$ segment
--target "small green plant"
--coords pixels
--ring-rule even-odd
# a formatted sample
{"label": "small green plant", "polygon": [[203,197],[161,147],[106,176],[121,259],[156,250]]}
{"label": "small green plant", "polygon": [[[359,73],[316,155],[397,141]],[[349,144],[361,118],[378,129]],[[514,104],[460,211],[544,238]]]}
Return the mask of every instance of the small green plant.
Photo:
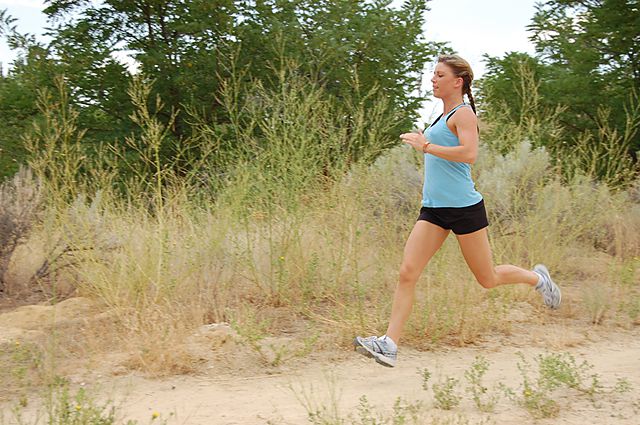
{"label": "small green plant", "polygon": [[514,401],[516,400],[516,393],[509,387],[502,382],[498,383],[497,388],[504,394],[505,398]]}
{"label": "small green plant", "polygon": [[418,369],[418,371],[419,376],[421,376],[422,380],[422,387],[426,392],[428,389],[428,383],[431,377],[432,376],[430,371],[426,368]]}
{"label": "small green plant", "polygon": [[[238,312],[239,318],[235,318],[231,320],[231,326],[237,333],[241,337],[242,341],[254,350],[268,363],[268,359],[260,342],[268,336],[268,330],[271,325],[271,321],[267,318],[261,318],[257,316],[260,314],[249,306],[242,306]],[[275,352],[275,361],[279,363],[281,356],[284,355],[284,351],[278,351],[272,346]]]}
{"label": "small green plant", "polygon": [[[347,423],[340,411],[339,405],[340,391],[337,387],[337,379],[334,373],[329,372],[325,377],[328,398],[325,402],[317,400],[318,394],[312,383],[308,387],[303,384],[298,388],[292,384],[287,385],[289,389],[304,408],[307,413],[307,419],[310,424],[315,425],[341,425]],[[360,403],[362,409],[370,411],[371,410],[366,399],[361,397]]]}
{"label": "small green plant", "polygon": [[456,392],[456,387],[459,382],[457,379],[451,377],[447,377],[445,381],[433,384],[433,389],[437,407],[444,410],[450,410],[459,405],[461,398]]}
{"label": "small green plant", "polygon": [[[44,416],[47,425],[113,425],[117,424],[132,425],[139,425],[138,421],[129,420],[125,423],[118,418],[117,406],[110,400],[99,404],[86,388],[80,388],[74,393],[70,388],[68,383],[61,380],[48,386],[48,390],[45,396],[44,405],[46,412]],[[41,412],[37,411],[34,419],[28,419],[22,414],[26,404],[21,401],[11,409],[12,418],[11,422],[20,425],[40,424]],[[154,412],[150,415],[148,423],[155,425],[164,425],[168,424],[168,418],[163,418],[159,412]],[[5,417],[0,413],[0,424],[4,424]],[[175,413],[171,413],[168,417],[172,417]]]}
{"label": "small green plant", "polygon": [[522,397],[517,400],[522,406],[528,410],[530,414],[536,418],[547,418],[557,416],[559,409],[559,405],[553,400],[549,396],[547,392],[549,388],[545,385],[541,386],[530,378],[529,374],[531,370],[531,364],[527,362],[522,353],[518,353],[520,360],[517,365],[523,379]]}
{"label": "small green plant", "polygon": [[48,403],[49,417],[49,424],[54,425],[110,425],[115,423],[116,410],[114,406],[107,403],[101,406],[96,404],[94,400],[89,396],[85,389],[80,388],[75,395],[71,394],[67,385],[63,385],[59,390],[52,392],[51,398]]}
{"label": "small green plant", "polygon": [[584,360],[581,364],[577,364],[575,358],[569,353],[563,354],[550,354],[545,356],[539,355],[537,361],[539,366],[540,376],[539,381],[541,386],[549,390],[553,390],[563,385],[581,392],[587,394],[592,397],[602,389],[599,376],[596,374],[588,375],[588,372],[594,367]]}
{"label": "small green plant", "polygon": [[43,360],[43,354],[39,348],[33,343],[25,343],[17,340],[6,350],[10,355],[10,364],[12,364],[11,373],[16,380],[23,381],[30,370],[37,370],[42,366]]}
{"label": "small green plant", "polygon": [[588,395],[591,401],[595,403],[595,395],[602,390],[599,374],[587,374],[594,367],[584,360],[581,364],[577,364],[575,358],[569,353],[540,355],[535,359],[538,366],[538,377],[534,380],[530,377],[531,369],[531,364],[527,362],[522,353],[518,353],[520,360],[517,364],[523,379],[522,390],[522,397],[515,400],[522,404],[535,418],[545,418],[557,416],[561,407],[552,397],[552,393],[559,388],[564,387],[575,390],[580,393]]}
{"label": "small green plant", "polygon": [[532,414],[532,416],[538,419],[556,417],[560,410],[559,404],[545,393],[535,389],[528,388],[523,391],[522,405]]}
{"label": "small green plant", "polygon": [[[399,396],[394,403],[393,410],[392,425],[404,425],[410,423],[416,424],[420,423],[420,413],[422,408],[422,404],[419,400],[414,403],[409,403],[405,401]],[[410,418],[411,422],[408,422]]]}
{"label": "small green plant", "polygon": [[45,356],[43,348],[38,344],[26,341],[16,340],[4,344],[0,344],[0,374],[0,382],[2,382],[2,389],[7,394],[13,394],[24,399],[26,404],[26,394],[30,387],[41,385],[44,378],[44,360]]}
{"label": "small green plant", "polygon": [[362,395],[359,399],[359,402],[357,410],[358,420],[358,425],[383,425],[385,422],[380,415],[375,415],[373,407],[370,405],[366,395]]}
{"label": "small green plant", "polygon": [[612,391],[616,393],[623,394],[629,392],[631,392],[633,388],[631,383],[630,382],[627,378],[618,378],[612,390]]}
{"label": "small green plant", "polygon": [[477,356],[472,364],[470,369],[466,371],[464,375],[468,383],[467,392],[471,393],[474,401],[479,410],[485,412],[491,412],[493,411],[498,400],[497,394],[494,394],[489,397],[487,393],[488,392],[488,388],[484,386],[482,380],[489,367],[489,363],[485,357]]}

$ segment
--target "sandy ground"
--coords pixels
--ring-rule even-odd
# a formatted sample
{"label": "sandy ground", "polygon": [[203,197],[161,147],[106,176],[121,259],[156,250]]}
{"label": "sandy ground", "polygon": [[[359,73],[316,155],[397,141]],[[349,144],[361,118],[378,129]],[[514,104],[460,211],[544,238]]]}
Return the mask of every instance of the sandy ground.
{"label": "sandy ground", "polygon": [[[398,365],[394,368],[386,368],[356,353],[341,353],[337,358],[314,361],[286,372],[242,377],[181,377],[157,381],[132,376],[122,377],[111,383],[115,388],[126,389],[128,395],[122,407],[127,417],[144,421],[156,410],[166,417],[174,411],[176,423],[195,424],[308,424],[305,397],[317,408],[333,406],[332,398],[337,401],[339,415],[345,419],[351,413],[357,420],[357,409],[360,397],[364,395],[376,411],[391,416],[392,407],[397,396],[410,403],[421,401],[427,412],[424,418],[451,418],[452,423],[479,423],[514,424],[530,423],[577,424],[640,424],[640,418],[640,397],[640,331],[618,332],[601,335],[594,332],[579,346],[557,352],[570,352],[580,364],[584,359],[594,366],[591,372],[599,374],[606,391],[615,385],[617,378],[627,378],[634,390],[630,393],[605,393],[596,396],[595,404],[582,394],[559,392],[560,414],[555,418],[535,421],[528,412],[503,396],[491,415],[479,412],[468,393],[460,405],[449,413],[435,408],[432,390],[424,391],[419,371],[426,367],[433,375],[431,382],[450,376],[465,382],[464,371],[470,367],[476,356],[483,355],[491,364],[486,376],[486,385],[491,391],[499,381],[517,390],[522,380],[516,364],[520,359],[516,353],[521,351],[532,364],[535,354],[552,352],[541,346],[531,347],[522,346],[515,341],[489,344],[430,352],[419,352],[408,349],[402,350]],[[464,394],[465,385],[461,384],[458,392]]]}
{"label": "sandy ground", "polygon": [[[359,400],[364,395],[375,413],[391,418],[394,403],[399,396],[405,404],[421,404],[422,420],[418,423],[466,424],[640,424],[640,326],[629,329],[585,325],[577,328],[573,322],[557,320],[546,324],[515,323],[511,335],[492,334],[476,345],[423,352],[401,347],[397,368],[386,368],[344,347],[338,347],[275,367],[243,364],[255,360],[239,345],[227,344],[227,349],[220,349],[196,374],[152,379],[130,372],[118,375],[109,372],[115,363],[106,361],[94,370],[86,370],[70,377],[73,386],[89,386],[105,400],[115,400],[121,418],[138,420],[142,424],[149,423],[154,411],[168,419],[168,424],[309,424],[308,409],[326,410],[347,421],[339,423],[360,423],[358,411]],[[597,373],[604,388],[593,400],[573,390],[560,390],[555,393],[560,407],[558,417],[535,420],[528,411],[496,389],[499,382],[521,393],[522,378],[517,366],[520,359],[518,352],[534,365],[537,354],[570,353],[580,363],[585,360],[594,367],[589,373]],[[470,395],[465,392],[466,382],[464,372],[470,368],[476,356],[483,356],[491,363],[484,382],[490,393],[501,395],[493,413],[482,413],[476,407]],[[26,338],[39,325],[35,314],[46,315],[44,308],[24,307],[16,311],[0,315],[0,343],[9,343],[19,337]],[[425,367],[432,373],[429,385],[452,376],[460,381],[457,391],[463,398],[459,406],[450,411],[439,410],[435,405],[433,388],[423,389],[420,373]],[[631,384],[631,392],[616,392],[611,389],[621,377]],[[82,302],[66,303],[68,311],[88,311]],[[219,336],[225,327],[206,328]],[[26,414],[38,406],[37,401],[30,401]],[[14,399],[0,405],[6,413]],[[21,335],[18,326],[21,319],[24,324]]]}

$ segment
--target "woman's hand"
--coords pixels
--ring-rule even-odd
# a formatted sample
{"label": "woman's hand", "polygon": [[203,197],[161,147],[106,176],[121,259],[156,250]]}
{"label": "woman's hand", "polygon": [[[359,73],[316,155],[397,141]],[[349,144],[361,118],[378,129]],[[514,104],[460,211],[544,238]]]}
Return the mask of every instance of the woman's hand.
{"label": "woman's hand", "polygon": [[400,135],[400,138],[406,143],[412,146],[413,148],[422,153],[423,151],[423,147],[426,142],[426,139],[421,129],[416,132],[404,133]]}

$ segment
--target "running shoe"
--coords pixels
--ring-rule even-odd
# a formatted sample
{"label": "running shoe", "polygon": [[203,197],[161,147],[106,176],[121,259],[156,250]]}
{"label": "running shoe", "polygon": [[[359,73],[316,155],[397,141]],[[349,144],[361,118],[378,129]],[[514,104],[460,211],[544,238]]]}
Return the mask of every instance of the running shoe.
{"label": "running shoe", "polygon": [[373,357],[377,363],[387,367],[394,367],[396,363],[397,353],[397,346],[389,337],[385,336],[380,337],[372,336],[364,338],[357,336],[354,340],[354,347],[356,351],[368,357]]}
{"label": "running shoe", "polygon": [[557,284],[554,283],[550,276],[547,268],[543,264],[539,264],[534,267],[533,271],[540,276],[539,282],[535,287],[536,290],[542,294],[545,305],[552,309],[556,309],[560,306],[561,300],[561,291]]}

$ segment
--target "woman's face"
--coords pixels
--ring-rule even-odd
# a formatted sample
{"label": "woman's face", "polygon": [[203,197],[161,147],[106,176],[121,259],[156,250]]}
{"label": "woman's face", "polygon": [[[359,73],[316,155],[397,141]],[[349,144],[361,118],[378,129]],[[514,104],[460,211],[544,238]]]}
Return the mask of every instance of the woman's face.
{"label": "woman's face", "polygon": [[460,92],[462,87],[463,79],[455,76],[452,69],[444,63],[440,62],[436,66],[431,80],[433,87],[433,93],[435,98],[445,98],[453,94]]}

